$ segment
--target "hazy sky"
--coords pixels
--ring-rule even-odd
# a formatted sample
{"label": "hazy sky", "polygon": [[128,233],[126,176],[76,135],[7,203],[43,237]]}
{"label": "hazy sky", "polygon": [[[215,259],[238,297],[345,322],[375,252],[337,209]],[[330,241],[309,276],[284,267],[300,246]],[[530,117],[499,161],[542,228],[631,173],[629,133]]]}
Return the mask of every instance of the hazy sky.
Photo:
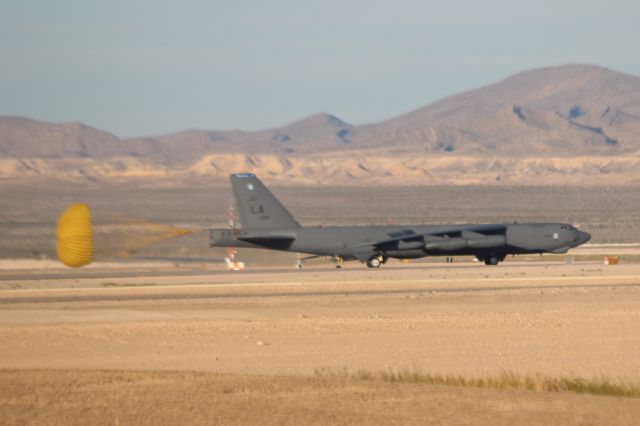
{"label": "hazy sky", "polygon": [[323,110],[354,124],[373,122],[399,115],[445,96],[496,81],[515,72],[534,67],[568,63],[593,63],[640,76],[640,3],[636,0],[541,0],[524,2],[515,0],[432,1],[426,0],[355,1],[249,0],[174,1],[154,0],[64,0],[20,1],[0,0],[0,115],[22,115],[50,121],[79,121],[124,136],[152,135],[192,128],[250,130],[281,125]]}

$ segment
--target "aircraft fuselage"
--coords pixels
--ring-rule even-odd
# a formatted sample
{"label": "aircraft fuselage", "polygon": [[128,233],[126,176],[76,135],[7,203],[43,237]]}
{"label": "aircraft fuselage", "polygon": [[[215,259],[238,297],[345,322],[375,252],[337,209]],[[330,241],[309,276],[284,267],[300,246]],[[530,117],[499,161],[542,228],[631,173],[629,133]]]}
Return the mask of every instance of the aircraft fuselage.
{"label": "aircraft fuselage", "polygon": [[[496,255],[500,261],[510,254],[553,253],[563,253],[589,240],[590,236],[568,224],[540,223],[531,224],[439,225],[358,226],[344,227],[305,227],[293,229],[277,229],[260,232],[260,238],[253,238],[254,232],[241,232],[233,238],[220,238],[215,246],[229,246],[289,251],[313,255],[337,257],[347,260],[364,259],[359,253],[375,252],[387,258],[408,259],[429,256],[449,256],[472,255],[483,261],[490,255]],[[375,244],[386,240],[394,240],[372,249]],[[487,234],[474,235],[483,230],[490,231]],[[483,245],[482,240],[490,240],[497,236]],[[465,236],[465,232],[474,234]],[[429,236],[438,236],[437,240]]]}
{"label": "aircraft fuselage", "polygon": [[302,227],[255,175],[248,173],[231,175],[232,187],[243,230],[211,230],[212,247],[242,247],[288,251],[318,256],[329,256],[345,260],[359,260],[377,268],[389,258],[406,259],[430,256],[447,256],[472,255],[494,266],[510,254],[545,253],[563,253],[588,241],[591,235],[568,224],[558,223],[431,225],[359,226],[335,227]]}

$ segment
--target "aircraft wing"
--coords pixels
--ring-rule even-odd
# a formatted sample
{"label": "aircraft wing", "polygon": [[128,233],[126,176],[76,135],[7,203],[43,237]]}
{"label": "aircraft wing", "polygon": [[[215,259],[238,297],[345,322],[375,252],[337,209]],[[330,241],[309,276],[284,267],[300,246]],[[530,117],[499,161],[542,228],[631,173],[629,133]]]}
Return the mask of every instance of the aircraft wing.
{"label": "aircraft wing", "polygon": [[454,227],[436,232],[419,234],[407,231],[399,231],[394,234],[399,234],[388,239],[365,243],[354,247],[355,252],[368,252],[378,250],[412,250],[421,249],[445,251],[451,251],[463,248],[475,248],[482,249],[500,246],[506,244],[506,225],[478,225],[476,226]]}

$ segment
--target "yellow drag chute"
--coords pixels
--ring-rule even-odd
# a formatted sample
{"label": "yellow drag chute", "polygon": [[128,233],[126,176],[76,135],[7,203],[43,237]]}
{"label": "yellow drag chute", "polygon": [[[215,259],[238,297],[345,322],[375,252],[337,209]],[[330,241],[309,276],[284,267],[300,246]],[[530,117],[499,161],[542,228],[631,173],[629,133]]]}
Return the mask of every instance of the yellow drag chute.
{"label": "yellow drag chute", "polygon": [[65,265],[71,267],[79,267],[84,266],[92,262],[94,253],[93,242],[93,234],[91,214],[89,207],[86,204],[78,203],[69,206],[64,210],[59,219],[56,230],[56,249],[59,260]]}

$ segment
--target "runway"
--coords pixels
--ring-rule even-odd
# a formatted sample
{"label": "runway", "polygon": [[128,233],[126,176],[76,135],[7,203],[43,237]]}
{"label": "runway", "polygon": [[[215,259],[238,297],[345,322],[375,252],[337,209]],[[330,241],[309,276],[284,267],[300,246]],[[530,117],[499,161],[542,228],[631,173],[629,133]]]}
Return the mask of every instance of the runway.
{"label": "runway", "polygon": [[[96,302],[169,301],[186,300],[198,301],[204,299],[245,298],[247,297],[266,298],[298,297],[302,298],[340,296],[362,296],[423,295],[427,293],[456,293],[491,292],[530,291],[543,289],[549,291],[574,290],[579,287],[587,289],[640,289],[640,283],[634,283],[618,284],[611,283],[607,284],[595,284],[535,285],[453,288],[445,287],[422,287],[376,290],[371,289],[349,290],[350,289],[338,290],[319,291],[252,292],[248,295],[235,292],[208,292],[186,291],[181,294],[156,291],[150,294],[128,294],[113,291],[117,294],[88,295],[84,294],[69,294],[65,295],[51,294],[42,296],[0,297],[0,305],[26,304],[67,303]],[[239,286],[243,284],[235,284]]]}
{"label": "runway", "polygon": [[[166,264],[162,266],[163,270],[145,270],[141,271],[131,270],[126,270],[126,263],[116,270],[70,269],[41,272],[34,271],[17,273],[11,271],[0,274],[0,281],[47,280],[81,279],[96,278],[126,278],[133,277],[142,278],[146,277],[181,276],[208,276],[236,274],[249,275],[254,275],[295,272],[299,274],[306,273],[334,273],[338,272],[355,273],[368,269],[364,266],[355,262],[338,270],[329,264],[322,266],[308,267],[298,270],[294,267],[284,267],[268,268],[261,266],[241,271],[229,271],[216,265],[216,269],[204,269],[198,265],[190,267],[186,262],[180,269],[174,270],[167,269]],[[467,262],[456,265],[437,263],[398,266],[388,265],[383,266],[384,271],[405,270],[409,268],[417,270],[448,270],[453,268],[472,267],[484,269],[485,265]],[[511,268],[520,266],[524,263],[509,263],[499,266],[503,268]],[[531,263],[540,267],[550,264],[540,262]]]}
{"label": "runway", "polygon": [[379,270],[365,268],[355,263],[339,270],[327,265],[299,270],[291,268],[265,268],[235,272],[223,270],[207,270],[197,269],[130,271],[119,269],[114,270],[14,273],[0,275],[0,305],[97,302],[156,301],[197,301],[202,299],[295,297],[302,298],[341,296],[386,296],[416,294],[450,293],[454,294],[545,290],[554,291],[575,289],[579,287],[594,289],[615,287],[619,289],[637,289],[640,285],[635,265],[627,265],[610,268],[591,262],[570,265],[536,262],[509,262],[496,267],[489,267],[475,263],[444,264],[388,265]]}

